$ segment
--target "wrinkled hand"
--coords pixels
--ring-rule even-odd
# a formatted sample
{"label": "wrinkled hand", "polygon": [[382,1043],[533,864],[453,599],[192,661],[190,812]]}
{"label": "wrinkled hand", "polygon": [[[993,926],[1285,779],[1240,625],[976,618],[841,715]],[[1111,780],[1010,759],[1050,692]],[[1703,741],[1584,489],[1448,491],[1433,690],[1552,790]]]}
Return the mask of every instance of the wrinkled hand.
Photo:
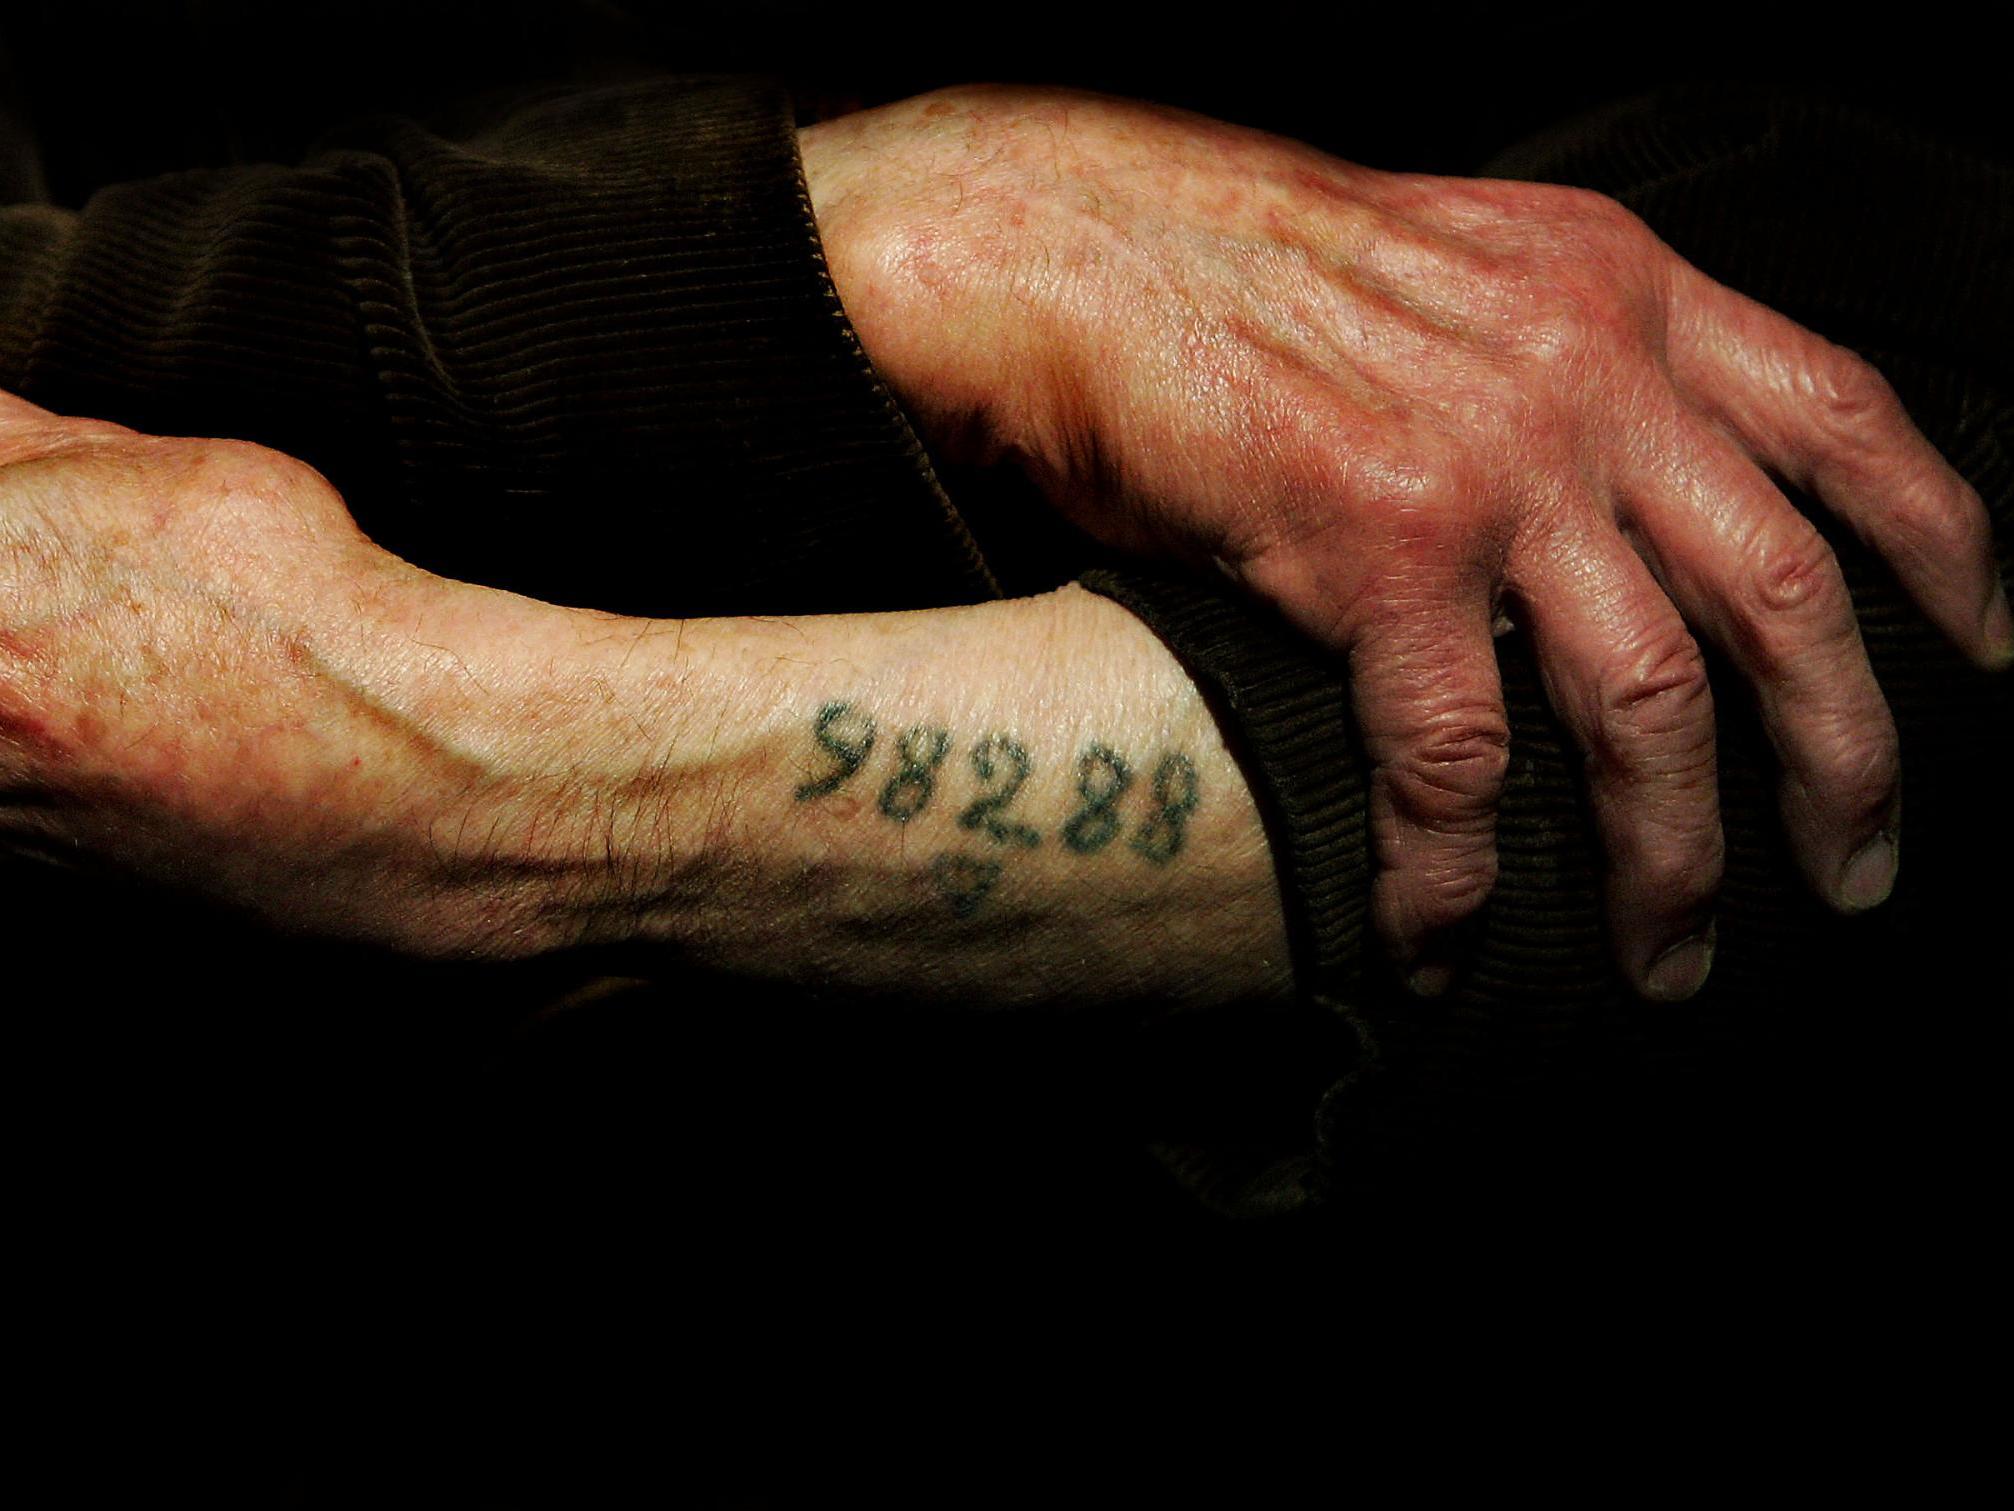
{"label": "wrinkled hand", "polygon": [[276,923],[433,954],[507,954],[543,946],[522,877],[507,864],[526,808],[509,776],[513,740],[538,734],[535,659],[481,659],[480,647],[522,644],[512,615],[525,601],[437,579],[395,559],[361,536],[337,495],[315,471],[269,450],[237,442],[151,438],[108,424],[64,419],[0,394],[0,847],[62,864],[146,877],[235,903]]}
{"label": "wrinkled hand", "polygon": [[1490,642],[1507,611],[1532,635],[1552,704],[1582,748],[1609,872],[1607,904],[1618,961],[1642,993],[1673,1000],[1698,989],[1711,961],[1711,908],[1722,865],[1711,700],[1690,623],[1749,677],[1782,766],[1781,813],[1810,885],[1844,911],[1876,905],[1893,885],[1899,817],[1898,743],[1834,557],[1768,474],[1812,492],[1885,558],[1930,619],[1982,665],[2014,661],[2014,638],[1978,498],[1919,435],[1884,381],[1865,362],[1700,275],[1612,200],[1572,188],[1375,173],[1292,143],[1168,109],[1055,91],[956,89],[821,124],[800,133],[811,194],[842,300],[868,352],[935,447],[960,459],[1016,459],[1076,523],[1110,544],[1219,565],[1348,661],[1373,777],[1377,925],[1419,991],[1444,989],[1454,960],[1451,930],[1481,905],[1495,880],[1494,815],[1507,763],[1507,723]]}

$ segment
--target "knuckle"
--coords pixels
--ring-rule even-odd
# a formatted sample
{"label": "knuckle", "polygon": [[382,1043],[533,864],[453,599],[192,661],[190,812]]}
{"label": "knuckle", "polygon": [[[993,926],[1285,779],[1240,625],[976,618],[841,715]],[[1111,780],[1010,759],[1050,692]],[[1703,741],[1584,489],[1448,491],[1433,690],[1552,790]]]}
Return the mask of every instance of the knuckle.
{"label": "knuckle", "polygon": [[1396,807],[1408,817],[1428,828],[1467,830],[1489,822],[1509,765],[1509,732],[1503,715],[1495,710],[1473,709],[1446,714],[1408,741],[1384,771]]}
{"label": "knuckle", "polygon": [[1649,235],[1648,226],[1634,213],[1607,193],[1573,185],[1532,185],[1529,205],[1536,221],[1547,228],[1554,253],[1574,262],[1598,262],[1612,259],[1616,253],[1637,253]]}
{"label": "knuckle", "polygon": [[1577,186],[1560,186],[1560,203],[1569,216],[1582,228],[1622,235],[1638,235],[1644,230],[1643,221],[1614,197],[1599,191]]}
{"label": "knuckle", "polygon": [[1471,476],[1465,468],[1450,468],[1437,472],[1392,511],[1393,526],[1388,545],[1400,559],[1446,570],[1449,563],[1462,557],[1480,532],[1480,480]]}
{"label": "knuckle", "polygon": [[1577,359],[1597,343],[1604,323],[1595,299],[1562,282],[1537,295],[1524,320],[1522,347],[1525,356],[1543,364],[1564,364]]}
{"label": "knuckle", "polygon": [[1644,766],[1651,748],[1667,747],[1663,762],[1668,768],[1674,753],[1682,760],[1703,747],[1710,755],[1712,740],[1711,696],[1703,658],[1697,644],[1680,626],[1660,631],[1634,655],[1611,663],[1599,676],[1596,689],[1598,754],[1614,764],[1632,767]]}
{"label": "knuckle", "polygon": [[336,510],[348,516],[332,486],[310,465],[271,448],[239,440],[202,440],[175,443],[180,449],[180,485],[162,502],[165,510],[183,519],[189,528],[210,531],[238,528],[285,531],[318,528]]}
{"label": "knuckle", "polygon": [[1402,551],[1414,545],[1427,552],[1458,540],[1472,529],[1484,476],[1452,445],[1428,436],[1416,438],[1404,455],[1380,441],[1355,452],[1328,442],[1309,455],[1298,457],[1236,513],[1225,532],[1224,546],[1234,557],[1251,560],[1362,553],[1364,517],[1373,516],[1380,522],[1376,542]]}
{"label": "knuckle", "polygon": [[1614,342],[1618,334],[1634,325],[1645,283],[1644,270],[1657,265],[1659,248],[1644,222],[1613,198],[1592,190],[1560,187],[1551,190],[1547,208],[1548,244],[1536,275],[1525,284],[1523,311],[1526,353],[1536,358],[1568,358]]}
{"label": "knuckle", "polygon": [[196,462],[200,469],[222,487],[243,489],[260,494],[279,494],[326,485],[316,470],[284,453],[254,443],[237,440],[204,441]]}
{"label": "knuckle", "polygon": [[1903,409],[1889,382],[1871,363],[1846,349],[1828,345],[1799,371],[1800,398],[1814,411],[1831,441],[1848,449],[1862,449],[1885,440]]}
{"label": "knuckle", "polygon": [[1554,275],[1529,295],[1514,347],[1526,366],[1519,379],[1526,388],[1535,379],[1551,388],[1542,390],[1570,398],[1576,407],[1584,404],[1593,386],[1605,388],[1629,381],[1643,342],[1640,293],[1610,268],[1597,262]]}
{"label": "knuckle", "polygon": [[1750,576],[1751,612],[1764,618],[1796,612],[1806,617],[1842,616],[1848,598],[1842,571],[1829,545],[1813,525],[1800,519],[1796,527],[1759,546]]}
{"label": "knuckle", "polygon": [[1918,486],[1894,490],[1892,506],[1885,520],[1884,552],[1899,564],[1908,563],[1927,571],[1947,568],[1952,564],[1990,560],[1993,549],[1991,522],[1968,484],[1950,477],[1924,478]]}

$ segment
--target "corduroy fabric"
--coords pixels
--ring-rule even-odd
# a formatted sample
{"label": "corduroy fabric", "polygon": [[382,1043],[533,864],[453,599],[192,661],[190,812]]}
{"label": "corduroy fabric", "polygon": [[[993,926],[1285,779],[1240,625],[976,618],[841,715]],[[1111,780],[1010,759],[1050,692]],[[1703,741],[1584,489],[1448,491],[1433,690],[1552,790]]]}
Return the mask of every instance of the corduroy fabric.
{"label": "corduroy fabric", "polygon": [[396,117],[363,123],[331,138],[306,165],[193,172],[102,190],[74,217],[36,206],[0,214],[0,385],[57,411],[113,419],[156,434],[233,434],[291,452],[327,472],[373,538],[421,566],[548,599],[643,614],[814,612],[930,606],[993,595],[994,585],[906,421],[860,351],[823,264],[796,154],[789,103],[771,84],[739,79],[682,79],[571,92],[521,102],[489,129],[455,143]]}
{"label": "corduroy fabric", "polygon": [[[1305,642],[1258,607],[1197,582],[1136,569],[1097,568],[1082,574],[1082,585],[1119,603],[1153,627],[1194,678],[1250,784],[1275,862],[1301,1003],[1294,1014],[1250,1014],[1229,1032],[1184,1045],[1168,1059],[1217,1063],[1218,1075],[1173,1077],[1195,1089],[1190,1099],[1162,1098],[1149,1148],[1182,1185],[1213,1211],[1232,1217],[1273,1216],[1296,1210],[1322,1194],[1304,1124],[1296,1137],[1266,1139],[1293,1097],[1310,1095],[1289,1065],[1300,1060],[1299,1077],[1324,1064],[1359,1081],[1377,1065],[1378,1044],[1354,1005],[1366,999],[1365,971],[1376,969],[1368,919],[1370,872],[1365,764],[1334,667],[1309,654]],[[1243,1062],[1235,1079],[1222,1073],[1226,1062]],[[1238,1110],[1233,1085],[1252,1101]],[[1168,1038],[1172,1028],[1165,1024],[1146,1032]],[[1176,1031],[1196,1039],[1193,1025]]]}

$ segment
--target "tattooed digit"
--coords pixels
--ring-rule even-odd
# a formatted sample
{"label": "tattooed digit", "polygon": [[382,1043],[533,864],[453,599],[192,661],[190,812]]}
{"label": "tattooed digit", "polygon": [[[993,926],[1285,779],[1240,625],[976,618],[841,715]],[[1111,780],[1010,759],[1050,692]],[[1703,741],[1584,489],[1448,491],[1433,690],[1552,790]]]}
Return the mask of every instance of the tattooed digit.
{"label": "tattooed digit", "polygon": [[1039,833],[1028,825],[1005,818],[1004,814],[1033,770],[1027,750],[1009,734],[997,733],[987,736],[971,750],[972,769],[982,783],[991,783],[1004,771],[1004,785],[975,799],[958,817],[959,827],[981,831],[996,842],[1033,848],[1040,843]]}
{"label": "tattooed digit", "polygon": [[[836,763],[834,770],[824,777],[804,782],[795,789],[795,798],[801,802],[833,793],[857,773],[875,747],[876,725],[872,716],[856,709],[849,701],[830,701],[820,707],[813,726],[813,739]],[[856,731],[850,737],[843,726],[850,726]]]}
{"label": "tattooed digit", "polygon": [[1153,775],[1153,790],[1156,808],[1131,839],[1130,848],[1155,864],[1165,864],[1181,851],[1186,841],[1186,819],[1199,805],[1199,787],[1196,766],[1185,754],[1169,753],[1159,762]]}
{"label": "tattooed digit", "polygon": [[879,807],[884,816],[906,824],[926,807],[934,793],[935,773],[948,753],[950,738],[948,731],[918,726],[905,732],[899,740],[898,749],[901,765],[880,794]]}
{"label": "tattooed digit", "polygon": [[[1087,855],[1103,849],[1120,830],[1117,802],[1131,784],[1131,773],[1124,758],[1107,746],[1095,742],[1088,746],[1079,759],[1077,790],[1085,802],[1062,827],[1061,835],[1068,848]],[[1096,779],[1101,771],[1105,774],[1102,783]]]}

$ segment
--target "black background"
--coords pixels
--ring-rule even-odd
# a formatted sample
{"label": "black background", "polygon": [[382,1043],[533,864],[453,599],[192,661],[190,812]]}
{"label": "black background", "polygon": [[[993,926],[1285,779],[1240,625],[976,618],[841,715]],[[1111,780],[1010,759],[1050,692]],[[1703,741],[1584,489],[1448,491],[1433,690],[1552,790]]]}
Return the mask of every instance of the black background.
{"label": "black background", "polygon": [[432,112],[456,98],[550,79],[612,77],[649,68],[782,73],[815,109],[886,100],[945,84],[995,79],[1061,83],[1153,98],[1288,134],[1377,167],[1468,173],[1515,139],[1591,106],[1681,80],[1745,79],[1841,94],[2004,145],[2011,133],[2005,73],[1989,34],[1960,7],[1503,5],[1181,7],[1038,3],[1005,6],[603,3],[592,0],[314,0],[285,7],[226,0],[138,4],[86,3],[9,5],[3,23],[14,70],[11,91],[39,128],[53,198],[73,204],[98,183],[207,163],[296,157],[321,128],[370,109]]}

